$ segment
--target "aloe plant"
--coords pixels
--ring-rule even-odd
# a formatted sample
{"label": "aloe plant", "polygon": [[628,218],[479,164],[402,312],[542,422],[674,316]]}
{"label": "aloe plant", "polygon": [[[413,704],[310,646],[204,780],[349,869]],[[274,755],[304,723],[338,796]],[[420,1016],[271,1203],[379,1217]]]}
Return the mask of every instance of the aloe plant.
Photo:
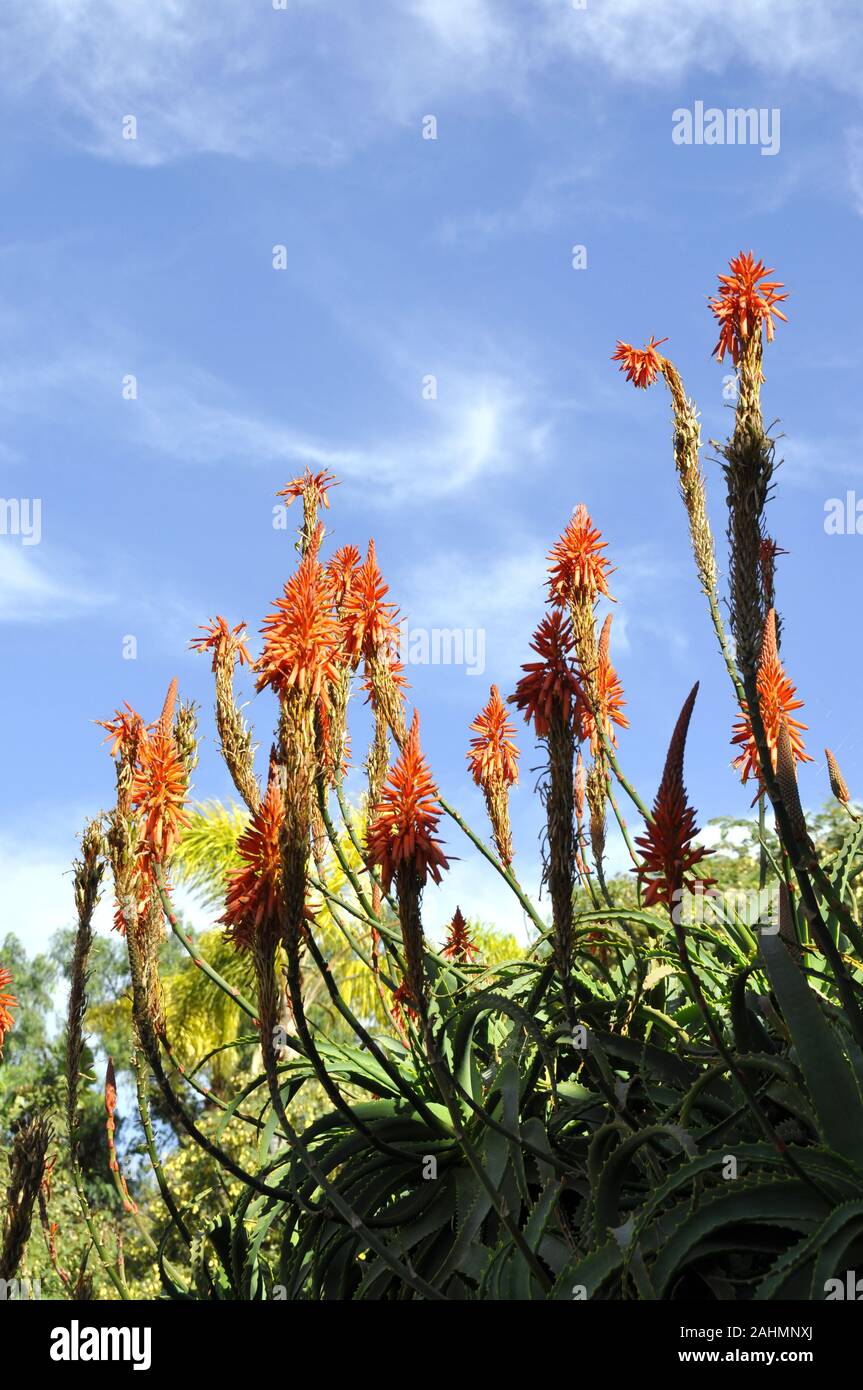
{"label": "aloe plant", "polygon": [[[753,782],[761,819],[759,883],[781,906],[769,922],[713,890],[709,859],[684,787],[684,753],[698,687],[667,719],[670,752],[651,806],[625,776],[623,691],[597,611],[612,572],[601,535],[582,504],[550,554],[548,605],[509,703],[524,716],[545,753],[543,866],[551,920],[523,889],[507,804],[518,766],[514,723],[496,686],[472,725],[468,761],[490,817],[488,838],[441,795],[422,749],[418,716],[408,717],[404,676],[394,641],[398,620],[374,552],[345,546],[323,560],[332,475],[307,471],[278,495],[302,503],[298,564],[263,626],[263,653],[253,663],[244,628],[217,617],[192,644],[213,658],[218,739],[241,804],[222,816],[187,808],[196,752],[195,711],[171,690],[161,715],[151,726],[127,707],[106,723],[116,768],[117,804],[99,832],[91,828],[76,879],[80,924],[69,1017],[69,1138],[74,1165],[76,1099],[93,903],[107,862],[129,955],[138,1106],[166,1216],[152,1238],[165,1296],[177,1299],[817,1299],[863,1257],[863,943],[854,881],[863,867],[863,826],[832,753],[829,777],[844,823],[831,854],[817,855],[797,789],[796,766],[806,758],[796,692],[782,665],[775,576],[778,545],[766,532],[774,449],[762,422],[763,348],[786,297],[760,261],[737,257],[711,305],[721,329],[716,355],[732,354],[740,395],[724,465],[729,508],[731,634],[725,630],[695,409],[660,341],[613,354],[636,388],[666,380],[674,414],[674,459],[700,585],[740,713],[732,735],[742,779]],[[507,959],[484,960],[461,912],[438,949],[423,931],[423,891],[449,869],[443,826],[494,867],[531,923],[532,941]],[[172,931],[199,972],[203,997],[219,999],[242,1023],[218,1044],[222,1077],[230,1051],[254,1044],[254,1071],[232,1097],[214,1096],[192,1032],[172,1038],[159,975],[160,940]],[[175,1200],[148,1114],[154,1089],[182,1142],[200,1146],[231,1198],[230,1210],[202,1225]],[[350,694],[362,680],[374,720],[363,806],[350,806],[344,784]],[[233,684],[242,665],[278,700],[278,719],[264,780]],[[209,956],[176,918],[170,883],[179,875],[192,879],[220,911],[224,940]],[[617,821],[633,863],[633,891],[616,896],[604,867],[607,817]],[[97,1254],[122,1298],[129,1288],[77,1186]],[[238,1125],[256,1136],[256,1161],[239,1155],[231,1137]],[[643,828],[633,833],[623,812],[630,803]],[[225,951],[236,953],[245,970],[227,969]]]}

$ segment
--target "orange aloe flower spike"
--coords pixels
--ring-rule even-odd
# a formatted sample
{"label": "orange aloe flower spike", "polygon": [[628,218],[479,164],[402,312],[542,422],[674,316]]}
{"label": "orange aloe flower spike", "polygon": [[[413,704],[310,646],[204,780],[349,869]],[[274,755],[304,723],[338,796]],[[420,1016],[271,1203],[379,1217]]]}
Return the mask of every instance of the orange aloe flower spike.
{"label": "orange aloe flower spike", "polygon": [[237,841],[237,854],[243,865],[231,874],[228,883],[224,912],[220,920],[225,929],[225,934],[239,950],[252,948],[258,928],[263,920],[274,920],[278,911],[281,874],[280,834],[284,816],[283,798],[274,767],[272,767],[266,793],[246,829]]}
{"label": "orange aloe flower spike", "polygon": [[760,325],[764,325],[768,342],[773,340],[775,330],[774,317],[787,323],[787,316],[776,306],[787,299],[787,293],[777,293],[784,288],[782,282],[766,280],[774,272],[760,260],[756,261],[752,252],[745,254],[741,252],[729,265],[730,275],[719,275],[720,286],[718,295],[709,301],[709,307],[720,325],[720,335],[713,354],[721,363],[727,351],[736,366],[746,344]]}
{"label": "orange aloe flower spike", "polygon": [[492,684],[489,701],[469,727],[477,735],[470,740],[470,750],[466,755],[475,784],[483,786],[496,782],[511,786],[518,781],[517,765],[519,753],[514,741],[515,729],[508,717],[506,709],[497,686]]}
{"label": "orange aloe flower spike", "polygon": [[550,602],[556,607],[563,607],[577,596],[585,596],[592,601],[599,595],[610,596],[606,577],[614,572],[610,563],[601,553],[608,544],[602,540],[601,532],[594,526],[584,503],[580,503],[563,533],[548,555],[549,573],[548,585]]}
{"label": "orange aloe flower spike", "polygon": [[438,798],[438,791],[420,746],[418,716],[415,712],[412,724],[402,749],[381,793],[373,820],[367,828],[366,844],[369,863],[379,866],[384,893],[388,892],[399,866],[411,861],[422,884],[430,875],[435,882],[441,882],[441,871],[448,868],[448,861],[435,834],[443,811]]}
{"label": "orange aloe flower spike", "polygon": [[652,335],[641,350],[619,340],[611,360],[619,362],[619,370],[625,373],[626,379],[638,388],[645,389],[653,385],[663,368],[665,358],[656,349],[669,339],[656,340]]}
{"label": "orange aloe flower spike", "polygon": [[212,669],[214,673],[221,662],[233,659],[241,665],[253,665],[246,643],[246,624],[242,621],[232,628],[222,616],[218,616],[207,625],[201,625],[202,636],[191,639],[189,645],[191,649],[200,652],[212,651]]}
{"label": "orange aloe flower spike", "polygon": [[314,554],[308,553],[284,588],[284,592],[263,624],[264,648],[254,669],[259,672],[257,690],[270,686],[282,697],[293,687],[310,692],[315,697],[326,696],[329,685],[335,680],[339,641],[339,627],[333,611],[330,587],[320,563]]}
{"label": "orange aloe flower spike", "polygon": [[[759,705],[772,764],[775,770],[778,744],[783,721],[787,724],[791,754],[794,763],[813,761],[806,753],[802,735],[808,726],[790,716],[803,707],[803,701],[796,698],[796,688],[785,673],[778,653],[775,610],[771,608],[765,620],[757,681]],[[759,783],[759,794],[762,789],[759,757],[748,711],[744,708],[734,726],[732,744],[739,746],[741,750],[731,764],[741,772],[741,779],[744,784],[752,777]]]}
{"label": "orange aloe flower spike", "polygon": [[14,1027],[14,1020],[11,1010],[18,1007],[18,999],[13,995],[6,992],[6,987],[13,982],[13,978],[10,971],[0,966],[0,1055],[2,1055],[3,1044],[6,1034]]}

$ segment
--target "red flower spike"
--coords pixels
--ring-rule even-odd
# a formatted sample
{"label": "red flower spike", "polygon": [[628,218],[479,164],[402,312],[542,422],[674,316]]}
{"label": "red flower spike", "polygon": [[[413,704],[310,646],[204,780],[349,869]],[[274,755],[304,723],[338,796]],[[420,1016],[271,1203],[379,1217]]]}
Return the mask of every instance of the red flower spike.
{"label": "red flower spike", "polygon": [[476,960],[477,946],[471,939],[467,924],[458,906],[449,927],[448,937],[441,954],[448,959],[461,963],[472,963]]}
{"label": "red flower spike", "polygon": [[711,852],[708,848],[692,846],[692,842],[698,833],[694,809],[689,806],[683,779],[683,765],[686,739],[690,720],[698,689],[697,682],[686,701],[676,724],[669,747],[663,775],[646,832],[635,840],[644,857],[637,871],[639,882],[645,884],[644,902],[647,907],[659,904],[675,907],[684,888],[694,892],[698,884],[707,889],[716,881],[692,874],[693,868]]}
{"label": "red flower spike", "polygon": [[575,716],[583,701],[574,663],[572,626],[559,608],[555,608],[543,618],[531,642],[531,646],[541,660],[522,665],[525,675],[518,682],[515,693],[508,700],[524,713],[526,723],[533,722],[538,737],[548,736],[552,711],[556,708],[566,720]]}

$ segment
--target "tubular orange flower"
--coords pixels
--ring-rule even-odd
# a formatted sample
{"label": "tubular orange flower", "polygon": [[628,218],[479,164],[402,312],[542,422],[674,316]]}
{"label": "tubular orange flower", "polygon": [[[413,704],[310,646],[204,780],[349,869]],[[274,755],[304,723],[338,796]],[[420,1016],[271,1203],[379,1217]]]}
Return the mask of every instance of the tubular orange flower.
{"label": "tubular orange flower", "polygon": [[341,622],[344,646],[354,669],[362,656],[367,660],[374,657],[384,645],[393,643],[396,634],[397,606],[384,600],[390,588],[384,581],[377,563],[374,540],[370,540],[365,561],[353,573],[350,584],[343,601]]}
{"label": "tubular orange flower", "polygon": [[462,963],[475,962],[477,954],[477,946],[470,936],[468,926],[458,906],[449,927],[448,937],[441,953],[444,957]]}
{"label": "tubular orange flower", "polygon": [[171,722],[176,694],[176,679],[171,684],[161,716],[154,730],[141,739],[138,748],[138,762],[130,787],[130,802],[140,818],[144,843],[147,852],[160,862],[169,858],[179,839],[182,827],[189,822],[184,810],[188,790],[186,770],[171,731]]}
{"label": "tubular orange flower", "polygon": [[200,652],[213,651],[212,669],[215,673],[220,662],[235,661],[242,665],[253,665],[246,644],[246,625],[243,621],[231,628],[223,617],[218,616],[207,625],[201,625],[202,637],[193,638],[190,642],[190,648]]}
{"label": "tubular orange flower", "polygon": [[494,782],[511,786],[519,780],[517,766],[519,752],[513,740],[515,729],[509,719],[497,685],[492,685],[489,701],[469,727],[477,736],[470,740],[470,750],[466,755],[471,773],[476,784],[485,787]]}
{"label": "tubular orange flower", "polygon": [[610,597],[606,577],[614,572],[610,562],[600,554],[608,544],[602,540],[600,531],[594,527],[585,504],[579,503],[567,527],[549,554],[549,599],[554,606],[562,608],[577,597],[583,597],[592,601],[600,594]]}
{"label": "tubular orange flower", "polygon": [[95,723],[107,731],[107,736],[103,743],[112,740],[108,755],[113,757],[119,752],[120,756],[136,752],[139,740],[147,733],[142,717],[125,701],[125,711],[116,710],[114,719],[110,721],[95,720]]}
{"label": "tubular orange flower", "polygon": [[709,301],[709,306],[720,326],[720,335],[713,353],[721,363],[727,351],[736,366],[744,349],[752,335],[761,324],[765,326],[767,340],[772,342],[775,330],[773,316],[786,323],[787,316],[775,306],[788,298],[787,293],[776,293],[784,287],[781,282],[766,280],[773,272],[760,260],[756,262],[753,252],[741,253],[729,265],[731,275],[719,275],[720,288],[717,296]]}
{"label": "tubular orange flower", "polygon": [[712,851],[702,847],[693,847],[692,842],[698,833],[694,809],[689,805],[683,779],[683,764],[687,732],[698,689],[697,682],[686,701],[676,724],[669,747],[663,775],[646,833],[635,840],[643,854],[643,862],[636,870],[639,881],[645,883],[644,905],[664,904],[672,908],[678,905],[683,888],[694,892],[699,883],[704,889],[710,887],[716,880],[692,874],[692,869]]}
{"label": "tubular orange flower", "polygon": [[310,553],[304,557],[295,573],[284,587],[283,597],[276,601],[274,612],[268,615],[263,626],[264,648],[255,668],[259,673],[257,690],[271,686],[282,699],[294,687],[316,696],[326,695],[327,688],[337,675],[336,663],[339,637],[338,623],[332,611],[330,590],[321,563]]}
{"label": "tubular orange flower", "polygon": [[12,973],[0,966],[0,1055],[2,1055],[3,1044],[6,1034],[14,1027],[14,1021],[11,1010],[18,1007],[18,1001],[16,997],[6,991],[6,986],[12,983]]}
{"label": "tubular orange flower", "polygon": [[333,600],[337,610],[341,608],[353,582],[354,576],[361,564],[360,551],[354,546],[349,544],[339,548],[326,565],[326,573],[332,587]]}
{"label": "tubular orange flower", "polygon": [[631,382],[638,388],[644,389],[653,385],[658,375],[662,370],[665,359],[657,352],[657,348],[669,339],[656,340],[652,335],[641,350],[619,340],[611,360],[620,363],[619,370],[625,373],[627,380]]}
{"label": "tubular orange flower", "polygon": [[280,833],[284,817],[283,797],[273,768],[271,771],[267,791],[249,825],[237,842],[237,854],[244,864],[229,877],[224,913],[219,920],[225,927],[225,934],[239,950],[251,949],[258,928],[264,919],[275,921],[278,910],[281,869]]}
{"label": "tubular orange flower", "polygon": [[[616,747],[616,739],[612,725],[624,728],[629,728],[629,720],[622,712],[622,707],[625,703],[622,684],[609,658],[610,634],[612,615],[608,614],[602,628],[598,649],[598,662],[593,685],[593,692],[601,728]],[[579,704],[579,736],[582,741],[589,741],[591,753],[595,756],[602,745],[593,712],[586,700]]]}
{"label": "tubular orange flower", "polygon": [[438,799],[438,791],[420,746],[418,716],[416,712],[407,738],[382,790],[374,818],[367,828],[366,844],[369,863],[379,866],[384,893],[388,892],[398,868],[405,863],[412,863],[421,885],[430,874],[435,882],[441,882],[441,871],[448,868],[448,862],[434,833],[443,812]]}
{"label": "tubular orange flower", "polygon": [[537,737],[546,737],[549,731],[551,715],[554,708],[558,708],[566,721],[574,717],[581,702],[581,691],[574,664],[572,626],[560,609],[556,608],[543,618],[530,644],[541,660],[523,664],[522,669],[526,674],[518,682],[515,693],[508,699],[525,715],[525,723],[533,721]]}
{"label": "tubular orange flower", "polygon": [[[808,726],[790,717],[792,712],[803,708],[803,701],[795,699],[796,689],[785,673],[778,654],[775,610],[771,608],[765,619],[757,680],[758,702],[773,767],[775,771],[778,742],[784,720],[787,727],[793,763],[813,761],[806,753],[801,734]],[[760,793],[762,789],[760,766],[757,747],[748,712],[744,706],[741,714],[734,726],[732,743],[742,749],[731,764],[741,772],[741,779],[744,784],[752,777],[758,780]]]}
{"label": "tubular orange flower", "polygon": [[314,475],[308,465],[303,474],[289,482],[282,490],[278,491],[275,495],[286,499],[286,506],[291,506],[294,500],[310,496],[316,505],[322,505],[328,509],[330,505],[329,499],[326,494],[331,487],[339,485],[334,475],[324,470]]}

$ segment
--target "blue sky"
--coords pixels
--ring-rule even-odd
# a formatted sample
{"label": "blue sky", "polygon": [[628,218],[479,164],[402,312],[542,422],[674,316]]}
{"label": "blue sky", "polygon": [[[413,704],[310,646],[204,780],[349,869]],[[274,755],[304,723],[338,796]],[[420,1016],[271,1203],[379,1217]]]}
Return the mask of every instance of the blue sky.
{"label": "blue sky", "polygon": [[[786,663],[804,698],[815,764],[802,771],[803,800],[815,808],[828,796],[820,750],[833,746],[854,791],[863,787],[863,748],[855,727],[863,658],[848,616],[859,589],[862,538],[824,534],[824,502],[863,486],[856,342],[861,306],[859,259],[863,189],[862,27],[852,1],[730,0],[720,8],[662,0],[589,0],[583,11],[562,0],[289,0],[282,11],[269,0],[34,0],[0,17],[0,493],[42,502],[41,543],[0,534],[4,754],[0,809],[1,924],[36,946],[70,917],[67,867],[83,817],[110,803],[113,771],[92,722],[126,699],[153,718],[171,675],[204,707],[197,798],[227,797],[230,786],[214,752],[209,664],[186,649],[197,626],[217,611],[255,631],[295,560],[290,538],[272,526],[273,493],[308,463],[341,477],[330,515],[334,545],[376,537],[382,568],[412,627],[484,630],[485,672],[434,664],[409,669],[431,763],[445,792],[482,826],[481,802],[463,773],[468,724],[495,681],[509,694],[542,608],[545,554],[579,501],[586,501],[616,564],[613,651],[630,702],[620,761],[651,799],[675,716],[694,679],[703,682],[688,751],[688,787],[703,820],[749,808],[730,763],[731,694],[694,575],[671,457],[667,396],[632,391],[609,360],[615,340],[669,336],[668,350],[702,411],[704,439],[725,437],[730,424],[706,301],[730,255],[753,248],[789,287],[788,316],[768,354],[765,411],[786,435],[771,528],[786,551],[778,577]],[[781,147],[676,145],[671,113],[697,103],[781,112]],[[446,827],[458,865],[426,907],[432,931],[455,906],[518,927],[519,917]],[[513,815],[522,876],[536,883],[535,750],[526,735]],[[724,506],[719,467],[707,459],[708,494],[724,569]],[[276,712],[266,694],[249,711],[266,750]],[[587,247],[587,269],[572,269],[573,245]],[[287,247],[287,269],[273,269],[273,246]],[[437,377],[437,400],[422,398],[426,375]],[[122,398],[127,375],[137,378],[137,400]],[[123,659],[125,636],[137,638],[137,659]],[[122,138],[125,117],[137,120],[136,140]],[[438,139],[421,138],[432,114]]]}

